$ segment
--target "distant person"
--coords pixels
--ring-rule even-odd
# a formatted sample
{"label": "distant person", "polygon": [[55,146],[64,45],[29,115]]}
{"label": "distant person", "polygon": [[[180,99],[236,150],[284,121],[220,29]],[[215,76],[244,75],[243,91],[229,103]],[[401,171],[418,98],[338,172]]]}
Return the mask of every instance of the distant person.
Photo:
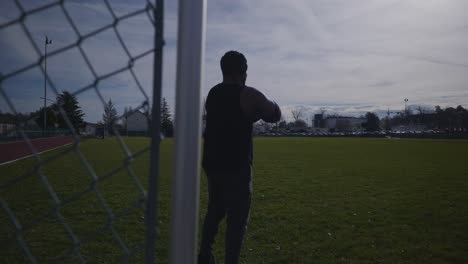
{"label": "distant person", "polygon": [[197,264],[212,264],[216,262],[212,249],[219,224],[223,218],[227,215],[227,224],[225,246],[225,264],[238,264],[242,243],[248,220],[251,203],[252,188],[253,134],[253,123],[261,119],[267,122],[276,122],[280,120],[281,112],[277,104],[267,99],[264,94],[254,88],[245,85],[247,74],[247,61],[243,54],[236,51],[229,51],[222,57],[220,62],[223,79],[222,83],[218,84],[211,89],[206,100],[206,126],[204,137],[203,167],[206,173],[208,180],[209,201],[202,232],[202,240]]}

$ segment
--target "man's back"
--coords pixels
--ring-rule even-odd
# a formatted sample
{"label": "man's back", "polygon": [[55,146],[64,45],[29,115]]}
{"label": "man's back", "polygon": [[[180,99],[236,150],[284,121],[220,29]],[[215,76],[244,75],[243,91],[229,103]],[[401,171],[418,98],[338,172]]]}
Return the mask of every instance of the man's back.
{"label": "man's back", "polygon": [[207,98],[206,105],[206,110],[207,114],[204,145],[203,166],[206,170],[213,171],[234,172],[238,172],[241,167],[245,167],[252,164],[252,120],[244,114],[241,108],[240,99],[241,93],[246,86],[235,84],[227,84],[221,83],[211,89]]}

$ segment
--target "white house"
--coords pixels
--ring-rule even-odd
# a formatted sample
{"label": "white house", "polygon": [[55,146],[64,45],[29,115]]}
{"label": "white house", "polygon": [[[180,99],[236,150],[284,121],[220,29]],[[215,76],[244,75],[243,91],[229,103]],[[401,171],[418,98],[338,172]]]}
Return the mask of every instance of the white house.
{"label": "white house", "polygon": [[145,114],[139,111],[132,112],[134,113],[129,114],[126,120],[127,126],[127,131],[133,131],[144,132],[148,131],[148,119]]}
{"label": "white house", "polygon": [[16,136],[16,125],[14,124],[0,124],[0,136],[7,136],[11,137]]}
{"label": "white house", "polygon": [[92,135],[96,135],[96,132],[97,124],[89,123],[87,121],[84,129],[85,130],[81,132],[82,134],[91,136]]}

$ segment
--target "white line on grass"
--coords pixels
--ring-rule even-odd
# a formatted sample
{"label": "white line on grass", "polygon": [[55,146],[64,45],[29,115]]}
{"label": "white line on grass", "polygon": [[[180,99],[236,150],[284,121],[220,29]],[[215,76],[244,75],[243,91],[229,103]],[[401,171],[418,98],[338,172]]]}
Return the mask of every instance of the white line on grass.
{"label": "white line on grass", "polygon": [[[31,157],[32,157],[36,154],[33,154],[26,156],[13,160],[8,161],[1,163],[0,162],[0,166],[8,164],[21,160]],[[50,149],[37,153],[38,155],[41,154],[42,154],[49,151],[55,150],[59,148],[67,146],[71,144],[73,144],[74,143],[69,143],[67,144]]]}

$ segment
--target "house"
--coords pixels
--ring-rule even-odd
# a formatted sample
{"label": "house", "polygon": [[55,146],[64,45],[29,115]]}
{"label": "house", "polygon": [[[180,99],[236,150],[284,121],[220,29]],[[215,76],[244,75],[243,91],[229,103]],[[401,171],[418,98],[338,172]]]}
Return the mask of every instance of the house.
{"label": "house", "polygon": [[139,111],[136,111],[131,113],[127,116],[126,123],[126,129],[128,134],[131,135],[133,134],[138,135],[146,135],[146,134],[148,130],[148,126],[149,124],[147,116],[143,113]]}
{"label": "house", "polygon": [[84,130],[80,132],[84,135],[92,136],[96,135],[96,130],[98,125],[97,124],[85,122]]}
{"label": "house", "polygon": [[3,136],[12,137],[16,136],[16,125],[14,124],[10,124],[6,123],[4,124],[0,124],[0,136]]}
{"label": "house", "polygon": [[84,122],[84,123],[83,127],[80,127],[80,134],[84,136],[88,136],[102,138],[108,137],[109,135],[108,129],[101,123],[97,123]]}

